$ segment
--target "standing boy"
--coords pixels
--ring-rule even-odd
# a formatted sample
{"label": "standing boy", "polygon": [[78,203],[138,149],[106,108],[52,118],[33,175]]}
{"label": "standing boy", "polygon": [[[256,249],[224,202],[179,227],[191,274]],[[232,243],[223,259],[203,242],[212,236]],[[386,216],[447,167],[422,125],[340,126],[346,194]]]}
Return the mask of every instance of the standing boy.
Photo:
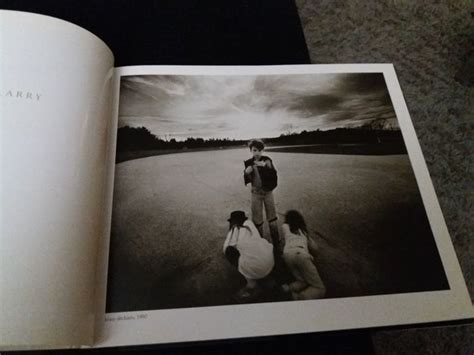
{"label": "standing boy", "polygon": [[274,199],[272,191],[277,187],[277,173],[272,161],[269,157],[262,155],[264,148],[264,144],[262,140],[254,139],[249,142],[249,147],[252,157],[244,162],[245,167],[244,174],[244,179],[245,185],[252,183],[251,204],[252,220],[263,238],[263,208],[265,208],[266,217],[268,222],[275,255],[276,256],[281,254],[281,248],[279,236],[276,211]]}

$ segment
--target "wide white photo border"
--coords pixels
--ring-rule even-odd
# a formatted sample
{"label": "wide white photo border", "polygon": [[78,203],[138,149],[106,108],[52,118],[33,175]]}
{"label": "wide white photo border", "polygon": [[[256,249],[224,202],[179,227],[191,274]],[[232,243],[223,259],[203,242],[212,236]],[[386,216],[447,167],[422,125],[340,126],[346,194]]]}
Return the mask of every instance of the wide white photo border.
{"label": "wide white photo border", "polygon": [[[383,73],[396,115],[404,138],[408,153],[450,287],[449,290],[330,299],[192,308],[113,313],[105,315],[106,322],[95,346],[100,347],[224,339],[362,328],[458,320],[474,317],[474,310],[425,161],[394,69],[393,64],[329,64],[323,65],[247,66],[138,66],[116,68],[115,93],[119,94],[120,77],[124,76],[141,75],[268,75],[362,73]],[[118,101],[117,97],[114,119],[118,120]]]}

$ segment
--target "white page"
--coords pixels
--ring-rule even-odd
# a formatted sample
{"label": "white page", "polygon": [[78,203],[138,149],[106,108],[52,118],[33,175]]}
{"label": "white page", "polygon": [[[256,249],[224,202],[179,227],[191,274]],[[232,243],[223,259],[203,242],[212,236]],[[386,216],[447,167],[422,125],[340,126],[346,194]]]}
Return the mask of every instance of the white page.
{"label": "white page", "polygon": [[73,24],[47,16],[11,11],[0,11],[0,55],[1,65],[0,88],[0,180],[1,213],[0,228],[0,349],[67,347],[93,344],[96,300],[95,285],[98,246],[106,228],[106,179],[110,176],[108,159],[113,159],[109,149],[113,56],[109,48],[93,34]]}
{"label": "white page", "polygon": [[[368,75],[372,73],[382,77],[386,104],[392,106],[390,117],[399,129],[407,152],[384,156],[349,156],[329,154],[296,154],[285,160],[285,153],[269,152],[279,171],[280,185],[274,194],[278,206],[299,206],[307,218],[308,226],[326,227],[325,239],[318,239],[324,253],[332,249],[334,257],[313,261],[327,275],[321,274],[329,292],[325,299],[273,302],[211,302],[239,277],[223,259],[222,248],[227,230],[227,218],[231,209],[249,210],[250,201],[243,185],[243,160],[248,158],[248,149],[223,147],[201,151],[186,147],[169,152],[118,152],[115,179],[111,248],[104,248],[104,255],[110,255],[108,301],[105,327],[96,345],[100,347],[235,338],[446,321],[473,317],[474,312],[450,238],[393,66],[389,64],[342,64],[257,67],[184,67],[142,66],[117,68],[115,86],[117,127],[146,128],[151,133],[170,144],[186,137],[223,138],[278,137],[278,131],[269,134],[270,119],[280,119],[281,133],[286,134],[289,127],[297,132],[305,129],[309,119],[318,122],[328,122],[328,114],[348,107],[352,110],[347,122],[353,123],[353,116],[366,117],[380,98],[371,97],[370,83],[337,92],[337,79],[347,75]],[[366,237],[385,208],[392,223],[385,225],[382,221],[382,234],[372,233],[372,240],[365,239],[367,253],[354,261],[350,241],[341,244],[337,238]],[[425,213],[424,237],[411,232],[419,221],[402,219],[397,224],[397,214],[411,206],[413,195],[417,202],[416,209]],[[328,275],[343,280],[342,287],[365,282],[374,288],[341,295],[330,289],[334,282]],[[301,108],[305,98],[320,99],[313,117]],[[358,273],[346,267],[347,262],[355,269],[371,263],[381,268]],[[297,108],[304,119],[288,125],[288,116]],[[353,219],[367,204],[369,213],[365,219]],[[383,235],[400,228],[410,234],[397,233],[391,240]],[[328,161],[335,162],[325,167],[336,174],[320,175]],[[392,281],[402,285],[377,289],[380,282],[390,286]],[[345,257],[339,258],[337,247],[346,247]],[[274,116],[274,109],[283,108],[286,115]],[[126,293],[134,302],[118,302]],[[309,174],[294,173],[302,164]],[[396,263],[390,265],[390,254],[398,254]],[[427,258],[433,259],[433,270],[426,266]],[[342,180],[334,191],[320,186],[332,186]],[[416,265],[409,270],[404,268],[405,261]],[[385,240],[387,247],[377,245],[378,240]],[[122,278],[133,267],[132,277]],[[330,210],[330,218],[318,218]],[[409,240],[425,237],[423,243]],[[433,284],[422,286],[426,280],[434,280]],[[346,170],[340,170],[339,162],[345,164]],[[367,162],[379,164],[374,170]],[[265,77],[265,81],[257,83],[258,77]],[[234,162],[229,166],[223,156]],[[218,130],[227,129],[224,136]]]}

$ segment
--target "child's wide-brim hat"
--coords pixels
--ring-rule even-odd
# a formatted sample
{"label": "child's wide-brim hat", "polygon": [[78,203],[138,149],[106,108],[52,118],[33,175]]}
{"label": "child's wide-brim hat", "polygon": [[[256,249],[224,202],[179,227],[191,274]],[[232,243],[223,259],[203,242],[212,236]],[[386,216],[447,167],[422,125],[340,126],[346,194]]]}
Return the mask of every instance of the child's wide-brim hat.
{"label": "child's wide-brim hat", "polygon": [[236,210],[237,211],[232,211],[228,220],[229,222],[233,224],[234,223],[242,224],[244,221],[248,219],[244,211]]}

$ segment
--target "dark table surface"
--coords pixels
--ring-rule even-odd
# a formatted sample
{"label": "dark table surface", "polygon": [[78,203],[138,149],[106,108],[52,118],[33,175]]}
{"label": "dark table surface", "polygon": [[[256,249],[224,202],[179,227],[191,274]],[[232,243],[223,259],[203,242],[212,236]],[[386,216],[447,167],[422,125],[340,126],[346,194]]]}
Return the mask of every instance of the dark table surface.
{"label": "dark table surface", "polygon": [[249,65],[272,64],[295,64],[310,63],[295,4],[289,0],[243,0],[228,2],[213,0],[199,1],[195,0],[175,1],[151,0],[84,0],[80,2],[72,0],[0,0],[0,8],[33,12],[61,18],[85,28],[97,35],[107,43],[115,55],[115,66],[158,64],[189,65]]}

